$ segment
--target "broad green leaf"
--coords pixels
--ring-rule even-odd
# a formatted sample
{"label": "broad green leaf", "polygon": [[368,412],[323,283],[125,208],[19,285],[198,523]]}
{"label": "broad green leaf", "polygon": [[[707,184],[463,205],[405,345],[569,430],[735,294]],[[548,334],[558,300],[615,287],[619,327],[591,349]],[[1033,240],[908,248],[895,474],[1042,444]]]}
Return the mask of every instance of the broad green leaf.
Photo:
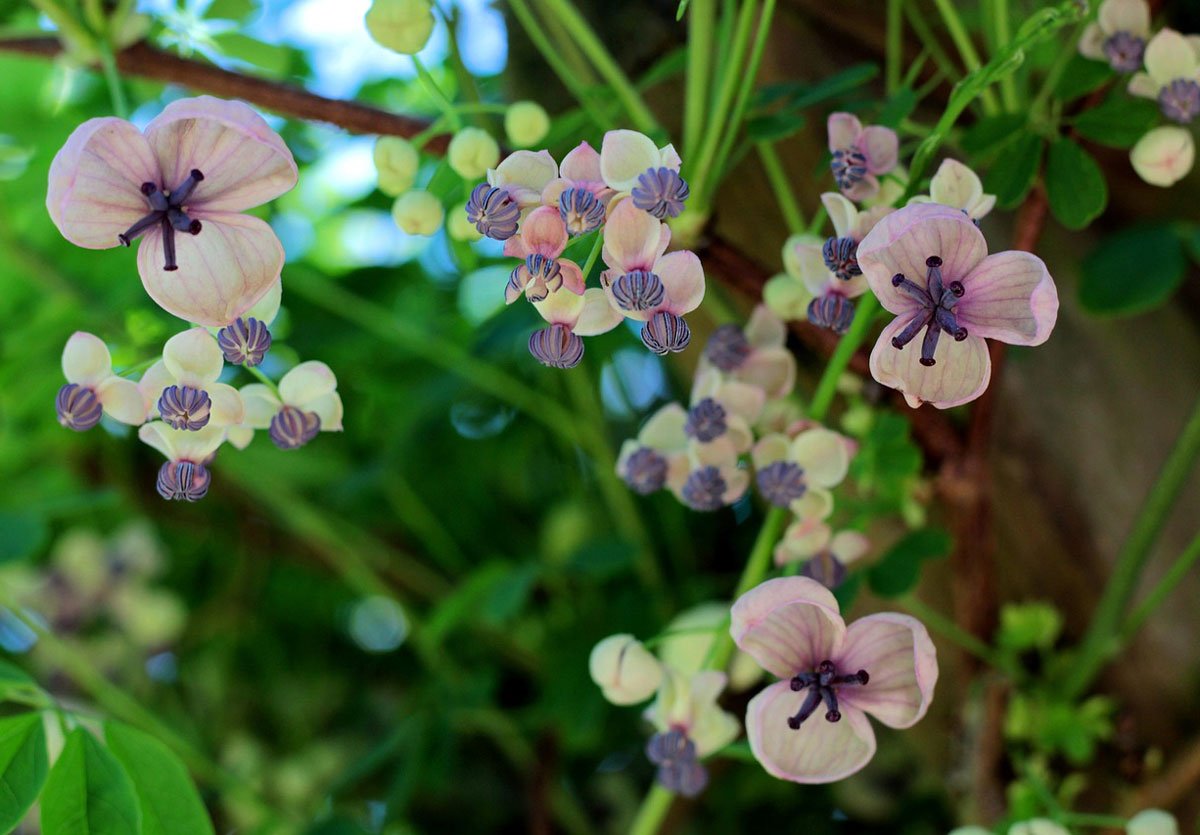
{"label": "broad green leaf", "polygon": [[12,832],[35,800],[46,778],[48,766],[47,749],[42,717],[37,713],[25,713],[0,720],[0,832]]}
{"label": "broad green leaf", "polygon": [[152,736],[126,725],[111,722],[105,725],[105,736],[109,749],[121,764],[132,781],[141,811],[143,835],[214,835],[212,823],[183,763],[164,745]]}
{"label": "broad green leaf", "polygon": [[1022,132],[1015,140],[1004,146],[984,177],[985,191],[996,194],[998,206],[1011,209],[1020,203],[1033,185],[1040,165],[1045,143],[1041,137],[1029,132]]}
{"label": "broad green leaf", "polygon": [[1107,183],[1103,172],[1094,158],[1073,141],[1063,138],[1056,141],[1050,146],[1045,173],[1045,179],[1050,208],[1055,217],[1068,229],[1081,229],[1087,226],[1105,210],[1108,197]]}
{"label": "broad green leaf", "polygon": [[1092,92],[1114,77],[1114,72],[1106,62],[1087,59],[1079,55],[1073,55],[1054,92],[1055,96],[1065,101],[1070,101]]}
{"label": "broad green leaf", "polygon": [[[1108,237],[1083,260],[1079,297],[1082,306],[1093,314],[1126,315],[1147,311],[1161,305],[1180,284],[1186,272],[1186,261],[1181,240],[1172,228],[1163,224],[1126,229]],[[1154,253],[1153,261],[1148,266],[1147,253]]]}
{"label": "broad green leaf", "polygon": [[971,126],[964,134],[960,143],[964,151],[970,156],[975,157],[997,149],[1020,137],[1027,122],[1027,114],[1006,113],[983,118]]}
{"label": "broad green leaf", "polygon": [[1157,124],[1159,117],[1159,108],[1156,102],[1131,96],[1122,90],[1116,91],[1097,107],[1086,110],[1074,121],[1074,128],[1080,136],[1106,146],[1123,149],[1132,147],[1142,136]]}
{"label": "broad green leaf", "polygon": [[431,641],[439,641],[455,629],[472,620],[480,620],[495,625],[500,625],[515,616],[523,605],[538,573],[537,565],[516,565],[498,560],[487,563],[475,571],[439,602],[423,628],[424,636]]}
{"label": "broad green leaf", "polygon": [[92,735],[82,728],[77,728],[68,736],[62,752],[51,771],[41,798],[41,817],[42,835],[139,835],[142,831],[138,801],[128,776],[120,764]]}
{"label": "broad green leaf", "polygon": [[882,597],[897,597],[909,591],[918,583],[922,561],[933,559],[940,559],[947,555],[952,545],[952,540],[948,533],[938,528],[924,528],[908,534],[893,546],[878,562],[871,566],[867,573],[868,584],[873,592]]}

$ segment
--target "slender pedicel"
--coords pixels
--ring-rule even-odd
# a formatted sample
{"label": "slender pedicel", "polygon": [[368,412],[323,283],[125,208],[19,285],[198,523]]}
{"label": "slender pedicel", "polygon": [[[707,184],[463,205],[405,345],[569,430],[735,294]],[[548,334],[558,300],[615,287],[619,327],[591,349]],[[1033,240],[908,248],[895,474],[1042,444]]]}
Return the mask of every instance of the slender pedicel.
{"label": "slender pedicel", "polygon": [[643,446],[635,452],[626,460],[622,475],[623,479],[630,488],[642,495],[649,495],[661,489],[667,480],[668,464],[665,458],[654,450]]}
{"label": "slender pedicel", "polygon": [[683,211],[684,205],[690,193],[689,185],[680,176],[678,172],[665,166],[647,170],[638,177],[638,184],[631,190],[631,197],[635,206],[661,220],[678,216]]}
{"label": "slender pedicel", "polygon": [[683,318],[663,311],[654,314],[641,330],[641,337],[644,344],[653,352],[660,355],[684,350],[690,342],[690,329]]}
{"label": "slender pedicel", "polygon": [[304,411],[294,406],[286,405],[272,418],[269,428],[269,436],[277,447],[284,450],[290,450],[300,448],[315,438],[320,430],[321,423],[320,418],[316,413]]}
{"label": "slender pedicel", "polygon": [[142,183],[141,190],[152,210],[117,237],[120,243],[126,246],[156,224],[160,225],[163,238],[164,271],[174,271],[178,269],[174,237],[175,233],[198,235],[202,229],[202,221],[189,217],[184,210],[184,205],[204,176],[198,169],[192,169],[186,179],[170,192],[165,192],[152,182]]}
{"label": "slender pedicel", "polygon": [[497,240],[504,241],[516,234],[520,218],[520,208],[505,190],[482,183],[474,188],[466,205],[467,218],[482,235]]}
{"label": "slender pedicel", "polygon": [[564,369],[575,367],[581,360],[584,353],[583,339],[571,332],[569,327],[561,323],[557,323],[536,331],[530,336],[528,345],[531,354],[545,366]]}
{"label": "slender pedicel", "polygon": [[710,397],[705,397],[695,404],[688,412],[684,428],[686,434],[702,442],[711,442],[726,433],[728,427],[726,410],[718,401]]}
{"label": "slender pedicel", "polygon": [[56,409],[59,423],[64,427],[77,431],[86,431],[98,424],[102,416],[102,406],[95,392],[90,388],[69,382],[61,387],[56,397]]}
{"label": "slender pedicel", "polygon": [[272,339],[267,325],[258,319],[251,317],[247,319],[240,318],[220,330],[217,335],[217,342],[222,351],[225,361],[232,364],[253,367],[261,363],[271,345]]}
{"label": "slender pedicel", "polygon": [[715,511],[724,505],[724,495],[727,489],[727,485],[719,469],[715,466],[709,465],[693,471],[688,477],[681,491],[682,497],[685,503],[694,510],[703,511]]}
{"label": "slender pedicel", "polygon": [[704,355],[714,366],[728,373],[736,370],[743,365],[753,350],[742,328],[732,324],[726,324],[717,328],[710,337],[705,347]]}
{"label": "slender pedicel", "polygon": [[802,497],[807,489],[803,469],[793,462],[780,460],[772,463],[758,471],[756,478],[757,485],[762,496],[776,507],[788,508],[793,501]]}
{"label": "slender pedicel", "polygon": [[189,386],[170,385],[163,389],[157,404],[158,411],[163,420],[174,429],[194,431],[202,428],[209,423],[212,403],[210,397],[206,391]]}
{"label": "slender pedicel", "polygon": [[605,206],[591,191],[578,187],[572,187],[563,191],[558,200],[559,213],[570,236],[576,236],[593,231],[603,225],[605,218]]}
{"label": "slender pedicel", "polygon": [[939,256],[931,256],[925,260],[928,271],[926,287],[922,287],[901,274],[893,276],[892,285],[918,302],[920,307],[899,333],[891,339],[893,347],[901,349],[916,337],[922,329],[927,329],[922,343],[920,364],[927,367],[935,365],[935,355],[941,331],[946,332],[957,342],[967,339],[968,331],[958,323],[953,311],[965,293],[965,286],[957,280],[945,285],[941,270],[943,262]]}
{"label": "slender pedicel", "polygon": [[663,303],[665,296],[665,289],[659,277],[651,272],[638,270],[621,275],[612,283],[612,295],[620,308],[627,311],[641,311],[654,309]]}
{"label": "slender pedicel", "polygon": [[195,502],[203,498],[207,493],[211,480],[211,475],[203,464],[183,460],[179,461],[169,461],[163,464],[158,473],[156,484],[157,491],[165,500],[170,500]]}
{"label": "slender pedicel", "polygon": [[837,693],[840,688],[848,686],[862,686],[867,684],[870,678],[866,670],[860,670],[848,675],[839,675],[833,661],[823,660],[813,672],[800,672],[790,680],[791,690],[798,692],[804,689],[808,691],[798,713],[787,719],[788,726],[794,730],[798,729],[816,710],[823,702],[826,709],[825,719],[830,722],[837,722],[842,718],[838,702]]}

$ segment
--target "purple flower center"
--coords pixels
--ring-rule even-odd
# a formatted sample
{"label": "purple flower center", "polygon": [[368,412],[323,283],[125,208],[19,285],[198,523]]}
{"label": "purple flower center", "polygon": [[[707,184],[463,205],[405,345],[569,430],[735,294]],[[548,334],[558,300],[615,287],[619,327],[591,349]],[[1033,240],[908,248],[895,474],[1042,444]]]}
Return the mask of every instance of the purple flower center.
{"label": "purple flower center", "polygon": [[661,305],[665,297],[665,289],[658,275],[648,271],[636,270],[619,276],[612,286],[612,294],[619,307],[627,311],[640,311],[653,309]]}
{"label": "purple flower center", "polygon": [[563,191],[559,198],[558,204],[560,216],[569,234],[575,236],[593,231],[603,225],[605,218],[605,206],[592,192],[584,188],[572,187]]}
{"label": "purple flower center", "polygon": [[482,235],[497,240],[504,241],[516,234],[520,217],[520,208],[504,190],[482,182],[474,188],[466,205],[467,218]]}
{"label": "purple flower center", "polygon": [[727,414],[725,408],[713,398],[705,397],[693,406],[688,412],[684,428],[686,434],[702,442],[709,442],[723,435],[727,430]]}
{"label": "purple flower center", "polygon": [[583,340],[571,331],[566,324],[557,323],[536,331],[530,336],[528,346],[532,355],[544,365],[555,368],[566,369],[576,366],[582,359],[584,352]]}
{"label": "purple flower center", "polygon": [[667,731],[650,737],[645,750],[648,759],[658,767],[656,779],[665,788],[672,792],[691,798],[696,796],[706,787],[708,780],[707,770],[699,762],[694,744],[682,728],[674,727]]}
{"label": "purple flower center", "polygon": [[775,506],[786,508],[794,501],[802,497],[807,488],[803,469],[793,462],[783,460],[774,462],[758,471],[756,478],[756,482],[760,492],[765,499]]}
{"label": "purple flower center", "polygon": [[743,330],[738,325],[726,324],[716,329],[710,337],[705,347],[704,356],[715,366],[722,371],[729,372],[735,371],[745,363],[753,350]]}
{"label": "purple flower center", "polygon": [[727,487],[725,480],[716,466],[709,465],[693,471],[688,477],[681,491],[684,502],[695,511],[715,511],[724,505],[724,497]]}
{"label": "purple flower center", "polygon": [[1158,100],[1162,113],[1169,119],[1180,124],[1189,124],[1200,112],[1200,83],[1191,79],[1175,79],[1159,91]]}
{"label": "purple flower center", "polygon": [[656,451],[647,447],[641,447],[626,460],[623,477],[628,486],[640,495],[649,495],[661,489],[666,481],[668,466],[666,459]]}
{"label": "purple flower center", "polygon": [[159,470],[156,484],[157,492],[166,500],[195,502],[203,498],[207,493],[211,479],[211,475],[203,464],[185,460],[165,462]]}
{"label": "purple flower center", "polygon": [[253,367],[260,364],[271,345],[272,339],[267,324],[252,317],[247,319],[239,319],[221,329],[217,335],[217,342],[222,351],[225,361],[232,364]]}
{"label": "purple flower center", "polygon": [[841,585],[847,575],[847,570],[844,564],[829,550],[825,549],[806,561],[800,572],[801,575],[815,580],[830,589],[834,589]]}
{"label": "purple flower center", "polygon": [[1102,45],[1103,51],[1112,69],[1118,72],[1125,73],[1135,72],[1141,68],[1146,43],[1143,38],[1124,31],[1119,31],[1107,38]]}
{"label": "purple flower center", "polygon": [[939,256],[930,256],[926,261],[928,272],[927,286],[922,287],[901,274],[893,276],[892,285],[919,302],[920,308],[912,317],[904,328],[892,340],[893,347],[900,350],[911,341],[924,327],[926,331],[921,348],[920,364],[927,367],[935,365],[934,356],[941,331],[950,334],[956,342],[967,339],[968,331],[957,322],[953,311],[966,290],[961,282],[954,281],[944,285],[941,269],[943,262]]}
{"label": "purple flower center", "polygon": [[829,270],[839,279],[847,282],[854,277],[863,274],[857,260],[857,241],[850,237],[829,237],[822,248],[824,261]]}
{"label": "purple flower center", "polygon": [[509,286],[510,294],[524,291],[532,302],[541,302],[552,292],[560,288],[563,283],[561,267],[555,259],[538,253],[527,256],[524,264],[520,264],[510,273]]}
{"label": "purple flower center", "polygon": [[639,176],[638,183],[631,191],[631,197],[635,206],[661,220],[668,217],[676,217],[682,212],[690,191],[688,184],[680,176],[678,172],[666,167],[660,167],[647,170]]}
{"label": "purple flower center", "polygon": [[92,428],[99,423],[102,415],[102,406],[93,389],[73,383],[68,383],[61,387],[56,397],[56,409],[59,423],[64,427],[77,431],[85,431]]}
{"label": "purple flower center", "polygon": [[864,179],[867,174],[866,156],[860,151],[853,148],[843,148],[833,152],[831,163],[831,170],[839,188],[844,191],[848,190]]}
{"label": "purple flower center", "polygon": [[192,169],[186,179],[176,188],[169,191],[152,182],[144,182],[140,189],[152,210],[118,237],[119,242],[127,247],[137,238],[154,225],[161,225],[164,253],[164,271],[177,271],[175,243],[175,232],[198,235],[202,228],[201,221],[188,217],[183,207],[198,183],[204,180],[204,175],[197,169]]}
{"label": "purple flower center", "polygon": [[201,429],[209,423],[211,410],[211,399],[206,391],[189,386],[172,385],[165,388],[160,396],[157,406],[160,415],[165,422],[174,429],[195,431]]}
{"label": "purple flower center", "polygon": [[813,672],[800,672],[790,680],[791,690],[798,692],[807,689],[807,694],[798,713],[787,720],[788,726],[794,730],[799,729],[804,721],[808,719],[823,702],[826,708],[825,719],[830,722],[840,721],[841,717],[838,702],[837,692],[841,687],[866,685],[870,678],[866,670],[860,670],[850,675],[839,675],[833,661],[823,660]]}
{"label": "purple flower center", "polygon": [[685,350],[690,342],[690,328],[682,317],[663,311],[654,314],[641,330],[641,338],[646,347],[658,355]]}
{"label": "purple flower center", "polygon": [[807,310],[807,315],[810,322],[818,327],[827,328],[840,335],[845,333],[849,328],[854,316],[854,303],[848,298],[836,292],[829,292],[812,300],[809,304]]}
{"label": "purple flower center", "polygon": [[269,428],[269,437],[279,449],[290,450],[300,448],[315,438],[320,430],[321,423],[320,418],[316,413],[304,411],[294,406],[286,405],[272,418]]}

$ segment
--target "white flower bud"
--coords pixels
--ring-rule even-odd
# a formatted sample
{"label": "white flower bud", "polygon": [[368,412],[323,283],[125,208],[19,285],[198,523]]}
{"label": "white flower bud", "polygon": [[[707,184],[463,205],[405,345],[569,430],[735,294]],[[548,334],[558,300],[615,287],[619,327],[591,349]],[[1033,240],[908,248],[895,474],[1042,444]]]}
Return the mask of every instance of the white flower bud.
{"label": "white flower bud", "polygon": [[500,149],[495,139],[483,129],[472,127],[467,127],[458,131],[451,140],[447,149],[447,160],[451,168],[467,181],[479,180],[500,162]]}
{"label": "white flower bud", "polygon": [[1015,824],[1008,830],[1008,835],[1071,835],[1069,831],[1051,820],[1043,818],[1039,818]]}
{"label": "white flower bud", "polygon": [[1176,819],[1170,814],[1164,811],[1156,809],[1150,809],[1140,812],[1128,821],[1126,829],[1127,835],[1179,835],[1179,829]]}
{"label": "white flower bud", "polygon": [[483,237],[474,224],[468,220],[466,212],[466,203],[464,202],[451,209],[447,217],[446,225],[449,236],[455,241],[473,242]]}
{"label": "white flower bud", "polygon": [[1149,184],[1168,188],[1187,175],[1193,166],[1195,152],[1194,141],[1188,129],[1175,126],[1161,126],[1150,131],[1139,140],[1130,153],[1131,163],[1138,175]]}
{"label": "white flower bud", "polygon": [[439,200],[429,192],[422,190],[414,190],[406,193],[397,198],[392,209],[393,218],[398,226],[406,233],[416,235],[431,236],[436,233],[441,226],[444,218],[444,210]]}
{"label": "white flower bud", "polygon": [[412,188],[419,168],[419,153],[411,143],[399,137],[389,136],[382,136],[377,139],[374,149],[374,160],[377,171],[379,189],[389,196],[396,197]]}
{"label": "white flower bud", "polygon": [[544,109],[536,102],[528,101],[520,101],[511,105],[506,112],[504,122],[506,135],[512,145],[521,148],[528,148],[541,141],[550,130],[550,118]]}
{"label": "white flower bud", "polygon": [[947,835],[992,835],[992,831],[978,826],[968,826],[956,828]]}
{"label": "white flower bud", "polygon": [[660,663],[636,638],[628,634],[617,634],[604,639],[593,648],[589,660],[589,672],[594,682],[602,689],[604,696],[609,702],[619,705],[630,705],[645,701],[656,692],[662,681],[662,669]]}
{"label": "white flower bud", "polygon": [[786,321],[807,320],[807,308],[813,297],[800,279],[786,274],[780,274],[770,279],[763,288],[763,301],[773,314]]}
{"label": "white flower bud", "polygon": [[381,45],[401,54],[413,55],[420,51],[428,40],[434,25],[434,17],[430,0],[374,0],[366,16],[366,27],[374,40]]}

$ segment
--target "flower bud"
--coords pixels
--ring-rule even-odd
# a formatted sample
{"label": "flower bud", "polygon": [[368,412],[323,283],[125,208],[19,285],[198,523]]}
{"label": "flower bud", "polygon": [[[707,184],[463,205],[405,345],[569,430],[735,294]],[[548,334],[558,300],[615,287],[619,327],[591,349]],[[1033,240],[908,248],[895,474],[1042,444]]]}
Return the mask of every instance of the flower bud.
{"label": "flower bud", "polygon": [[1008,835],[1070,835],[1068,830],[1051,820],[1044,818],[1039,818],[1015,824],[1008,830]]}
{"label": "flower bud", "polygon": [[381,45],[401,54],[413,55],[420,51],[428,40],[435,24],[430,0],[374,0],[365,18],[367,29],[373,39]]}
{"label": "flower bud", "polygon": [[630,705],[642,702],[654,695],[662,680],[662,669],[660,663],[636,638],[628,634],[617,634],[604,639],[593,648],[589,660],[589,672],[594,682],[601,687],[605,698],[611,703],[619,705]]}
{"label": "flower bud", "polygon": [[1126,828],[1127,835],[1179,835],[1179,829],[1176,819],[1170,814],[1164,811],[1156,809],[1150,809],[1140,812],[1128,821]]}
{"label": "flower bud", "polygon": [[470,182],[484,177],[489,169],[493,168],[499,163],[500,149],[495,139],[483,129],[472,127],[467,127],[458,131],[451,140],[447,149],[447,160],[451,168],[462,177]]}
{"label": "flower bud", "polygon": [[531,147],[543,139],[549,131],[550,119],[545,110],[536,102],[528,101],[519,101],[510,106],[506,112],[504,122],[506,135],[511,145],[521,148]]}
{"label": "flower bud", "polygon": [[807,319],[807,307],[813,297],[801,280],[790,275],[781,274],[769,279],[763,289],[763,299],[765,304],[776,316],[786,321]]}
{"label": "flower bud", "polygon": [[414,190],[401,195],[394,203],[392,211],[393,218],[398,226],[406,233],[416,235],[431,236],[436,233],[443,223],[444,210],[439,200],[429,192],[422,190]]}
{"label": "flower bud", "polygon": [[454,240],[468,242],[477,241],[483,237],[476,227],[467,217],[466,202],[454,207],[448,214],[446,225],[449,236]]}
{"label": "flower bud", "polygon": [[1149,184],[1164,187],[1169,187],[1187,175],[1193,166],[1195,151],[1193,138],[1187,129],[1174,126],[1161,126],[1146,133],[1135,145],[1130,154],[1131,163],[1138,175]]}
{"label": "flower bud", "polygon": [[956,828],[947,835],[992,835],[992,831],[978,826],[968,826]]}
{"label": "flower bud", "polygon": [[389,196],[396,197],[412,188],[419,168],[419,153],[411,143],[402,138],[390,136],[380,136],[376,142],[374,149],[374,160],[377,171],[379,189]]}

